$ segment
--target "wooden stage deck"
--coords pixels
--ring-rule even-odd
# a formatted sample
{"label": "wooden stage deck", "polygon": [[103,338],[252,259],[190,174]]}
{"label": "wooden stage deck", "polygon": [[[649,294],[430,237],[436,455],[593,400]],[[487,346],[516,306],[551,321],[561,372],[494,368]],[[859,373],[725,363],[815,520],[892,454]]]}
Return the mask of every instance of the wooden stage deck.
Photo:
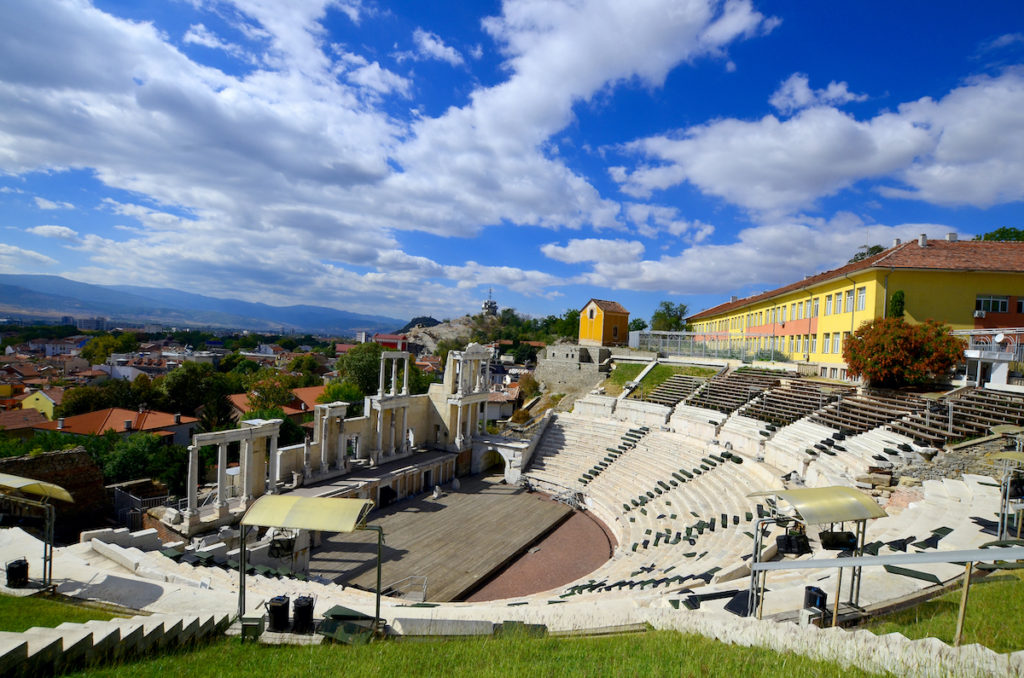
{"label": "wooden stage deck", "polygon": [[[461,488],[436,500],[429,493],[371,513],[367,524],[381,526],[386,537],[383,552],[382,581],[384,588],[407,577],[427,576],[426,600],[440,602],[462,599],[571,515],[571,508],[536,493],[528,493],[523,488],[501,484],[501,476],[460,478]],[[311,575],[321,575],[342,584],[352,584],[368,590],[376,589],[376,531],[362,531],[348,534],[326,535],[322,545],[313,552],[310,568]]]}

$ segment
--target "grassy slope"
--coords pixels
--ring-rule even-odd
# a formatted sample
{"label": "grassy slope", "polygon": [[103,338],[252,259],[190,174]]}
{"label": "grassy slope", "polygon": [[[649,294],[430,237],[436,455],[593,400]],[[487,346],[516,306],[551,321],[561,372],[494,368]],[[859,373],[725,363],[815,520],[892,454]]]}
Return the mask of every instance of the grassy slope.
{"label": "grassy slope", "polygon": [[[969,596],[962,644],[980,643],[998,652],[1010,652],[1024,649],[1024,625],[1019,623],[1024,604],[1024,573],[1017,570],[992,574],[987,580],[972,583]],[[935,637],[952,645],[962,590],[958,589],[912,608],[881,617],[865,627],[878,634],[898,632],[910,638]]]}
{"label": "grassy slope", "polygon": [[101,610],[35,597],[17,597],[0,594],[0,631],[20,632],[32,627],[54,627],[63,622],[84,622],[90,620],[107,620],[117,616]]}
{"label": "grassy slope", "polygon": [[[648,393],[675,374],[680,374],[710,378],[718,371],[713,368],[707,368],[692,366],[658,364],[643,378],[642,385],[644,393]],[[615,396],[619,395],[624,389],[626,382],[634,380],[646,366],[645,364],[629,363],[619,363],[602,385],[604,386],[608,395]]]}
{"label": "grassy slope", "polygon": [[778,654],[768,650],[729,646],[697,636],[686,636],[668,631],[631,636],[585,639],[533,639],[519,638],[450,640],[430,642],[387,642],[358,647],[324,645],[300,647],[261,647],[231,639],[218,641],[187,655],[175,654],[129,664],[81,672],[78,676],[122,678],[143,677],[164,678],[187,671],[190,676],[244,677],[261,676],[385,676],[486,676],[490,677],[571,675],[576,676],[701,676],[782,675],[792,678],[819,676],[862,676],[870,674],[790,654]]}

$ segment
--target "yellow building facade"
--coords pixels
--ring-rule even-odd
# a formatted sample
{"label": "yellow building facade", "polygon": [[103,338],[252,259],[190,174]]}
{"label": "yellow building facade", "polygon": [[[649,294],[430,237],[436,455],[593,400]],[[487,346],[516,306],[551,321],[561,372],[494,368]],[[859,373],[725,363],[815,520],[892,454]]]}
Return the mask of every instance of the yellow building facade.
{"label": "yellow building facade", "polygon": [[625,345],[628,339],[629,312],[617,302],[596,299],[592,299],[580,310],[579,329],[579,344],[587,346],[614,346]]}
{"label": "yellow building facade", "polygon": [[23,409],[35,409],[44,415],[51,422],[54,418],[54,411],[57,404],[52,398],[42,391],[35,391],[23,399],[21,405]]}
{"label": "yellow building facade", "polygon": [[747,299],[736,299],[693,315],[688,319],[700,340],[741,347],[749,353],[776,350],[793,362],[809,364],[819,376],[846,379],[846,367],[842,357],[843,344],[862,323],[887,315],[889,298],[897,291],[902,291],[905,299],[904,319],[915,324],[930,319],[948,324],[953,330],[1024,326],[1024,242],[957,241],[952,235],[945,240],[920,239],[898,244],[874,256]]}

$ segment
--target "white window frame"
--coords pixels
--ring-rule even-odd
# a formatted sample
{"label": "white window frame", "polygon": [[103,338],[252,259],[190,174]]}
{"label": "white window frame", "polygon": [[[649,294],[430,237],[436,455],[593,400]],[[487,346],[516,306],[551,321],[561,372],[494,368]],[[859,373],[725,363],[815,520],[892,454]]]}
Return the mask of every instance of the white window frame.
{"label": "white window frame", "polygon": [[832,314],[832,295],[830,294],[825,296],[825,304],[824,315],[826,316]]}
{"label": "white window frame", "polygon": [[857,289],[856,310],[861,311],[865,310],[866,304],[866,288],[867,287],[863,286]]}

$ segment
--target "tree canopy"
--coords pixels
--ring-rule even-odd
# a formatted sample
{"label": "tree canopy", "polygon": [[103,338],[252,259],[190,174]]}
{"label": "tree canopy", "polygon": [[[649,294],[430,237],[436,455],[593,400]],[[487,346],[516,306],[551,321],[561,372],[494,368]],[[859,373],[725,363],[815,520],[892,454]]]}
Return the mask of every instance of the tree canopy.
{"label": "tree canopy", "polygon": [[138,337],[133,333],[126,332],[119,335],[105,334],[94,337],[88,341],[82,349],[81,356],[92,365],[103,364],[112,353],[128,353],[136,350],[138,346]]}
{"label": "tree canopy", "polygon": [[686,304],[674,304],[670,301],[662,301],[652,316],[650,325],[652,330],[657,331],[684,331],[686,327],[685,319],[688,312],[688,308]]}
{"label": "tree canopy", "polygon": [[[364,395],[373,395],[377,393],[380,367],[380,359],[384,349],[381,345],[371,342],[356,345],[343,355],[338,358],[336,365],[339,376],[343,380],[354,384]],[[390,375],[386,373],[386,380]]]}
{"label": "tree canopy", "polygon": [[869,246],[867,245],[862,245],[859,250],[847,263],[855,263],[861,261],[884,251],[885,248],[879,244]]}
{"label": "tree canopy", "polygon": [[865,378],[871,385],[890,388],[910,384],[925,383],[933,379],[942,377],[962,359],[964,345],[962,340],[949,334],[949,327],[931,320],[913,325],[907,323],[901,318],[875,318],[862,324],[844,344],[843,356],[851,376]]}
{"label": "tree canopy", "polygon": [[1024,241],[1024,229],[1020,229],[1012,227],[1002,227],[981,235],[975,236],[974,240],[993,241]]}

